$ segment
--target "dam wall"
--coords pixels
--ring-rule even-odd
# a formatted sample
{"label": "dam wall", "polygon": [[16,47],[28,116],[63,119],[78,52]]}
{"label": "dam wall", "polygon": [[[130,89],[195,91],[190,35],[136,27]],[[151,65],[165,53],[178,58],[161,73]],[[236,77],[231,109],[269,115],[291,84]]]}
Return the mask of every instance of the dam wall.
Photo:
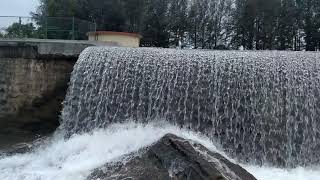
{"label": "dam wall", "polygon": [[74,65],[83,49],[90,46],[103,45],[85,41],[75,41],[43,40],[30,39],[26,40],[0,40],[0,123],[1,127],[14,127],[26,130],[35,131],[48,128],[55,127],[59,124],[58,120],[70,77]]}

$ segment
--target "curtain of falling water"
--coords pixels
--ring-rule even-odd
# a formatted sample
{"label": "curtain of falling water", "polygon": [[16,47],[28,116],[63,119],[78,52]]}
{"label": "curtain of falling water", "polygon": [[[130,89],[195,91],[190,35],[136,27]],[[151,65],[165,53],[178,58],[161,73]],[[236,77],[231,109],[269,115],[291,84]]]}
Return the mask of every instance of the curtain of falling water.
{"label": "curtain of falling water", "polygon": [[259,164],[268,163],[280,166],[291,166],[316,164],[320,162],[320,97],[319,93],[320,85],[320,55],[316,53],[296,52],[275,52],[199,51],[191,51],[159,49],[95,48],[88,48],[81,55],[74,69],[68,93],[64,103],[61,128],[69,135],[91,131],[92,129],[106,127],[112,123],[128,121],[145,122],[164,119],[174,124],[202,132],[219,141],[224,149],[234,157],[240,160]]}

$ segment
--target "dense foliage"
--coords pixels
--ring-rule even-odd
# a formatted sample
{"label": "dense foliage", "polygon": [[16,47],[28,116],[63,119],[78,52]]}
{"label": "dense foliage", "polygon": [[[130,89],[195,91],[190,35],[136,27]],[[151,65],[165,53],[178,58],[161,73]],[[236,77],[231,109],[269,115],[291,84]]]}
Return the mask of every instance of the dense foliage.
{"label": "dense foliage", "polygon": [[[23,24],[19,23],[13,23],[13,24],[9,26],[6,30],[6,34],[2,36],[16,38],[23,38],[34,37],[36,32],[36,29],[32,23]],[[1,34],[0,36],[1,38]]]}
{"label": "dense foliage", "polygon": [[50,16],[60,17],[61,16],[73,16],[80,19],[95,21],[98,26],[98,30],[105,30],[135,32],[143,34],[142,45],[147,46],[167,47],[180,45],[198,48],[214,49],[237,48],[242,47],[246,49],[276,49],[283,50],[287,49],[296,50],[317,50],[320,46],[320,0],[40,0],[41,4],[33,15],[39,22],[41,17]]}

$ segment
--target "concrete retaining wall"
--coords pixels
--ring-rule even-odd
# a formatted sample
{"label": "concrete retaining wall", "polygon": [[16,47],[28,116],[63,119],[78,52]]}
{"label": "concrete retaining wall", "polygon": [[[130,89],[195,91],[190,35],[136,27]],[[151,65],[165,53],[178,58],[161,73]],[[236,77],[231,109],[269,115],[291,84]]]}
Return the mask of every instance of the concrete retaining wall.
{"label": "concrete retaining wall", "polygon": [[44,129],[43,126],[56,127],[58,124],[59,115],[62,107],[62,102],[65,96],[73,66],[82,50],[89,46],[104,45],[109,44],[97,44],[93,42],[83,41],[56,41],[34,40],[0,40],[0,127],[20,126],[17,127],[25,130],[36,131]]}

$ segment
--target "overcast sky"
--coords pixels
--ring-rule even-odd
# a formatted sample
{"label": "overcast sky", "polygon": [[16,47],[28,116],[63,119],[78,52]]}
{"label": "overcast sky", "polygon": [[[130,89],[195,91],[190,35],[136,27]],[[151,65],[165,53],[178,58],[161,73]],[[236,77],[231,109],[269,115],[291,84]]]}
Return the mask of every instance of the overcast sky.
{"label": "overcast sky", "polygon": [[1,0],[0,11],[0,16],[29,16],[31,11],[34,11],[39,3],[38,4],[38,0]]}
{"label": "overcast sky", "polygon": [[[35,11],[39,3],[38,0],[0,0],[1,1],[0,10],[0,16],[30,16],[30,12],[33,11]],[[12,18],[4,17],[0,17],[0,32],[4,31],[3,30],[14,22],[18,22],[18,18]],[[22,19],[23,22],[28,22],[31,20],[29,19]]]}

